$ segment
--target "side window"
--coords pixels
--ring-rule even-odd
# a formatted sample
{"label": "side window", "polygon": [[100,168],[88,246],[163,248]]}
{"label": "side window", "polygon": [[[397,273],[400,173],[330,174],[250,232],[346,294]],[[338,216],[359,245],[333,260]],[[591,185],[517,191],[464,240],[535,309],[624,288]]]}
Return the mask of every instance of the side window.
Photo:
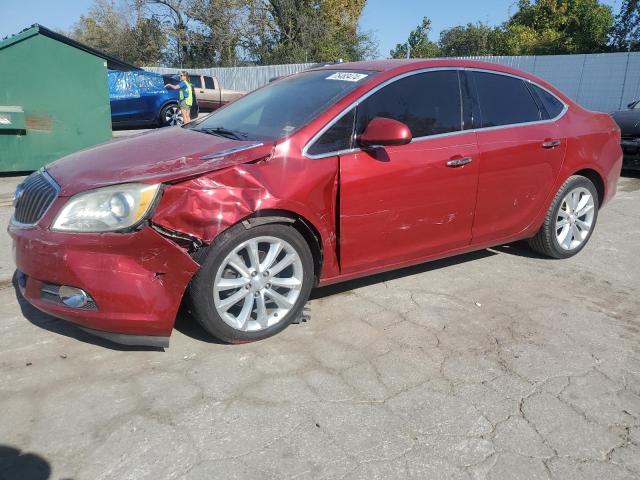
{"label": "side window", "polygon": [[489,127],[516,124],[537,121],[541,119],[541,112],[523,80],[516,78],[498,74],[473,72],[478,94],[482,120],[482,127]]}
{"label": "side window", "polygon": [[339,120],[315,141],[313,145],[308,149],[307,153],[311,155],[319,155],[332,152],[336,152],[344,150],[348,150],[352,148],[353,131],[355,111],[354,108]]}
{"label": "side window", "polygon": [[140,90],[140,93],[155,94],[165,91],[164,84],[162,78],[158,75],[147,73],[142,73],[137,75],[137,84]]}
{"label": "side window", "polygon": [[201,77],[198,75],[190,75],[189,78],[190,83],[192,84],[194,88],[202,88],[202,84]]}
{"label": "side window", "polygon": [[372,119],[376,117],[384,117],[394,119],[404,123],[409,127],[414,138],[459,131],[462,129],[462,116],[461,97],[458,72],[453,70],[422,73],[409,76],[391,83],[362,102],[358,108],[357,131],[360,135]]}
{"label": "side window", "polygon": [[555,96],[543,89],[533,84],[528,84],[536,94],[548,114],[548,118],[555,118],[562,112],[564,108],[564,104],[558,100]]}
{"label": "side window", "polygon": [[108,72],[109,94],[110,100],[120,100],[128,98],[140,98],[140,90],[133,72],[110,71]]}
{"label": "side window", "polygon": [[215,89],[215,85],[212,77],[205,76],[204,78],[205,88],[208,89],[214,90]]}

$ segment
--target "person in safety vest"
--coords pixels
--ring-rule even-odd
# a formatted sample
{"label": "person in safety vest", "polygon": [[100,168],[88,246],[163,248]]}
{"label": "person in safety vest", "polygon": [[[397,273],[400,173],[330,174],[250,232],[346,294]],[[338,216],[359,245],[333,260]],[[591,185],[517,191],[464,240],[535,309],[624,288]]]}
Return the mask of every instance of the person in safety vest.
{"label": "person in safety vest", "polygon": [[179,106],[183,115],[184,123],[190,122],[190,112],[193,101],[192,87],[189,81],[189,77],[187,72],[183,70],[179,72],[180,82],[176,85],[169,84],[165,85],[168,88],[179,90]]}

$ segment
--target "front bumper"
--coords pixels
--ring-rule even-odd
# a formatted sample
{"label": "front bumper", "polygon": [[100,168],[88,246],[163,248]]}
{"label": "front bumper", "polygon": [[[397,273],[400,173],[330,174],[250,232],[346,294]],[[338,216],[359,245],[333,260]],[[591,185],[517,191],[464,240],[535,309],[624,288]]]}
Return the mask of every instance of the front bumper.
{"label": "front bumper", "polygon": [[[14,242],[16,266],[22,277],[18,283],[25,299],[37,308],[49,314],[69,321],[85,329],[120,343],[164,346],[168,341],[185,288],[199,267],[186,251],[148,226],[132,233],[78,234],[55,232],[37,226],[25,228],[10,224],[8,231]],[[76,308],[65,305],[49,293],[52,285],[77,287],[88,293],[93,301],[91,307]]]}
{"label": "front bumper", "polygon": [[621,144],[624,154],[623,169],[629,169],[640,170],[640,138],[622,138]]}

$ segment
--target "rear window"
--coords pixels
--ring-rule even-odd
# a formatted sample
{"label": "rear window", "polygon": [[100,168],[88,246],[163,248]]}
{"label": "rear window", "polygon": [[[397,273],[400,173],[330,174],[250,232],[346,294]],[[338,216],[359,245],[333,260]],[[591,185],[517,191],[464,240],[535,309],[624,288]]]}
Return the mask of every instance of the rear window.
{"label": "rear window", "polygon": [[523,80],[513,77],[497,74],[478,72],[473,72],[479,100],[483,128],[490,127],[517,124],[541,120],[541,113],[535,101]]}
{"label": "rear window", "polygon": [[204,77],[205,87],[207,89],[211,89],[211,90],[215,89],[215,87],[214,82],[212,77],[208,77],[206,76]]}
{"label": "rear window", "polygon": [[531,83],[530,86],[534,92],[535,92],[548,115],[547,118],[551,119],[557,117],[564,109],[564,104],[561,102],[553,95],[547,91]]}
{"label": "rear window", "polygon": [[377,72],[354,70],[316,70],[302,73],[278,80],[239,99],[208,116],[200,122],[192,122],[187,128],[202,130],[217,128],[224,128],[239,133],[243,138],[255,140],[277,138],[289,135],[309,122],[350,92],[370,81]]}

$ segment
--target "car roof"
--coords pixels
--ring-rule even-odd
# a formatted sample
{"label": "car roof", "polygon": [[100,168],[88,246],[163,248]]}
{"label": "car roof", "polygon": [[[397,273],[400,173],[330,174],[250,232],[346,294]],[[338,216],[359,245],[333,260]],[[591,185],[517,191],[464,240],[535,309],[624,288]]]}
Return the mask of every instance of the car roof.
{"label": "car roof", "polygon": [[492,70],[507,73],[517,74],[519,76],[528,75],[527,73],[510,67],[495,63],[473,60],[467,60],[447,58],[440,59],[395,59],[364,61],[333,64],[313,69],[342,70],[365,70],[382,72],[401,71],[408,71],[429,68],[472,68]]}
{"label": "car roof", "polygon": [[335,64],[313,69],[311,70],[355,70],[374,71],[382,73],[386,76],[394,76],[413,71],[431,68],[461,68],[487,70],[511,75],[530,80],[549,89],[555,94],[561,97],[567,103],[574,104],[568,97],[543,79],[527,72],[496,63],[482,61],[447,58],[440,58],[436,59],[395,59],[363,61]]}

